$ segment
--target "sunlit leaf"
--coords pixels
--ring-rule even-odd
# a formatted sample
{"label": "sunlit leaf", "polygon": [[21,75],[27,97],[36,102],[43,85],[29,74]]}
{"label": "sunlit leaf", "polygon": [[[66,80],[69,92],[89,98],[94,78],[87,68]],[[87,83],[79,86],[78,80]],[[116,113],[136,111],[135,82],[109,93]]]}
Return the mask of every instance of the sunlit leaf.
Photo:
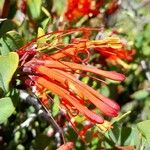
{"label": "sunlit leaf", "polygon": [[[40,47],[44,46],[46,42],[46,38],[44,37],[40,38],[37,40],[38,47]],[[38,29],[37,37],[43,36],[45,34],[44,30],[40,27]]]}
{"label": "sunlit leaf", "polygon": [[0,124],[4,122],[10,117],[13,112],[14,112],[15,108],[13,105],[12,101],[10,97],[4,97],[6,98],[1,98],[0,101]]}
{"label": "sunlit leaf", "polygon": [[51,22],[51,18],[47,18],[41,22],[41,24],[42,28],[46,31],[50,22]]}
{"label": "sunlit leaf", "polygon": [[149,91],[144,90],[140,90],[135,92],[131,95],[132,98],[138,100],[142,100],[148,97],[149,93]]}
{"label": "sunlit leaf", "polygon": [[4,89],[3,90],[3,91],[8,92],[9,88],[9,85],[12,78],[18,66],[19,60],[18,54],[14,52],[10,52],[9,54],[4,56],[0,56],[0,88]]}
{"label": "sunlit leaf", "polygon": [[66,4],[67,1],[63,0],[53,0],[54,2],[54,7],[58,15],[60,15],[64,12]]}
{"label": "sunlit leaf", "polygon": [[132,128],[128,127],[125,127],[121,126],[117,123],[116,122],[113,126],[113,130],[112,128],[108,133],[110,140],[111,138],[113,142],[117,145],[124,146],[122,145],[126,145],[130,146],[128,145],[133,145],[134,143],[133,139],[134,141],[133,135],[134,137],[134,132]]}
{"label": "sunlit leaf", "polygon": [[52,112],[53,116],[56,116],[58,114],[59,110],[59,103],[60,105],[59,97],[55,95],[54,99],[54,103],[52,107]]}
{"label": "sunlit leaf", "polygon": [[150,120],[146,120],[146,121],[141,122],[137,124],[137,127],[140,132],[146,139],[149,144],[150,144]]}
{"label": "sunlit leaf", "polygon": [[31,16],[33,20],[35,20],[39,19],[39,18],[41,14],[41,10],[42,0],[27,0],[27,4],[29,13]]}
{"label": "sunlit leaf", "polygon": [[4,36],[0,38],[0,53],[1,55],[5,55],[12,51],[14,51],[18,49],[22,46],[23,46],[24,43],[22,37],[15,31],[10,31],[8,32],[7,32]]}

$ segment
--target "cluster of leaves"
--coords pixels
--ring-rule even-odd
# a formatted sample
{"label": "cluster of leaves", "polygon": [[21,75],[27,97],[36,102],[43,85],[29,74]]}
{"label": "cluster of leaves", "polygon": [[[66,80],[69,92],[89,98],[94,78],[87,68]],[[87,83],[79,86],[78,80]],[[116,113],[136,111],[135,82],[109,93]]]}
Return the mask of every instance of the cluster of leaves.
{"label": "cluster of leaves", "polygon": [[[18,91],[16,87],[20,82],[17,78],[17,70],[19,62],[18,56],[15,51],[32,39],[40,36],[48,32],[63,29],[86,26],[101,28],[102,27],[109,32],[117,32],[118,36],[122,37],[128,41],[129,48],[133,46],[136,50],[136,54],[132,62],[123,64],[124,68],[119,65],[115,66],[106,62],[105,67],[109,70],[118,70],[126,75],[126,80],[121,84],[113,84],[110,82],[108,86],[100,85],[96,82],[92,82],[88,77],[83,77],[82,81],[88,84],[105,95],[115,99],[121,105],[121,111],[118,118],[112,119],[113,125],[114,127],[105,134],[101,135],[100,139],[94,139],[90,142],[90,130],[86,135],[89,140],[89,145],[83,145],[81,140],[76,136],[72,128],[68,127],[66,135],[68,141],[73,140],[75,144],[75,149],[81,149],[85,148],[94,150],[102,146],[106,149],[117,148],[123,149],[127,146],[131,149],[150,149],[150,78],[150,63],[149,59],[150,55],[150,14],[149,10],[150,4],[150,0],[138,0],[114,1],[115,3],[120,2],[117,11],[109,15],[105,13],[111,2],[112,1],[105,1],[103,5],[99,8],[100,13],[96,16],[90,17],[86,15],[71,22],[67,20],[63,20],[67,3],[67,0],[20,0],[0,0],[0,125],[0,140],[0,147],[8,149],[15,149],[19,150],[30,149],[56,149],[56,142],[50,132],[52,127],[49,124],[36,114],[34,107],[20,100]],[[57,95],[53,98],[55,102],[52,107],[51,111],[54,117],[59,118],[59,101]],[[93,65],[97,65],[100,60],[98,54],[93,54],[91,61]],[[100,36],[102,37],[106,35],[102,32]]]}

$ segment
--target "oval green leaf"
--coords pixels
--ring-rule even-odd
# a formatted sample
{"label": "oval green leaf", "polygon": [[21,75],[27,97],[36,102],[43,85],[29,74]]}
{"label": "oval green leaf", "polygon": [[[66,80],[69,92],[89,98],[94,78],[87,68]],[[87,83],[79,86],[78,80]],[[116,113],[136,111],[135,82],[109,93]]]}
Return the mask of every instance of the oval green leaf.
{"label": "oval green leaf", "polygon": [[149,95],[149,91],[145,90],[141,90],[134,92],[131,96],[131,98],[138,100],[142,100],[146,99]]}
{"label": "oval green leaf", "polygon": [[0,88],[3,89],[4,92],[8,92],[9,90],[9,85],[12,78],[18,66],[19,62],[19,57],[17,53],[15,52],[10,52],[9,54],[4,56],[0,56]]}
{"label": "oval green leaf", "polygon": [[6,98],[1,98],[0,101],[0,124],[5,122],[12,114],[14,112],[15,108],[10,97],[4,97]]}

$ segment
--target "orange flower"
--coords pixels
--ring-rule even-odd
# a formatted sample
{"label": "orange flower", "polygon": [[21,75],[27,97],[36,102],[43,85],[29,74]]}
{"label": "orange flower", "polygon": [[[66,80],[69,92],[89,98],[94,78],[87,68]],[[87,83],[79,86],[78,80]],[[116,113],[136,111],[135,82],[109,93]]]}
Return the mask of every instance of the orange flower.
{"label": "orange flower", "polygon": [[30,77],[34,82],[57,95],[66,100],[68,105],[75,107],[77,110],[93,122],[96,123],[103,123],[103,120],[104,121],[102,117],[94,113],[81,103],[83,101],[87,101],[87,100],[94,104],[97,108],[99,108],[102,113],[108,116],[113,117],[117,116],[118,115],[119,107],[116,103],[108,98],[107,98],[91,88],[77,79],[76,78],[71,72],[77,70],[89,72],[104,77],[114,80],[121,81],[125,79],[124,75],[114,72],[101,70],[94,67],[87,66],[82,64],[79,64],[71,62],[60,61],[52,60],[50,56],[49,58],[47,55],[46,60],[35,59],[25,65],[25,66],[30,68],[32,72],[36,73],[37,75],[36,76],[32,76]]}
{"label": "orange flower", "polygon": [[81,17],[85,15],[95,16],[96,15],[99,13],[99,7],[103,4],[103,0],[68,0],[67,3],[68,1],[67,6],[67,11],[65,13],[66,18],[70,21],[72,21]]}
{"label": "orange flower", "polygon": [[[50,43],[51,38],[48,34],[40,38],[47,38],[45,43],[42,43],[43,47],[36,47],[38,39],[34,40],[30,43],[23,47],[18,51],[20,58],[22,71],[26,73],[28,79],[32,80],[32,85],[36,86],[36,90],[35,94],[42,99],[42,105],[48,105],[44,102],[49,98],[49,91],[59,96],[61,105],[68,112],[73,116],[78,115],[79,112],[81,114],[93,124],[95,125],[104,123],[104,118],[103,120],[102,114],[110,117],[116,117],[120,109],[118,104],[112,100],[104,96],[86,84],[82,82],[78,79],[76,75],[86,75],[93,78],[95,77],[88,75],[91,74],[96,75],[103,79],[106,78],[117,81],[123,81],[126,77],[122,74],[118,73],[114,71],[106,71],[92,66],[86,65],[90,57],[90,49],[100,49],[109,47],[110,49],[120,48],[121,44],[119,39],[115,37],[111,37],[101,40],[89,40],[87,35],[83,34],[84,38],[75,38],[71,40],[69,44],[64,44],[62,41],[62,37],[71,33],[77,32],[81,31],[78,29],[76,30],[62,31],[54,33],[53,43]],[[99,112],[95,112],[88,107],[91,103],[93,105],[99,110]],[[84,59],[77,54],[80,52],[82,56],[86,54],[87,55]],[[83,32],[87,33],[91,30],[84,28]],[[37,51],[47,50],[48,54],[43,53]],[[56,50],[56,52],[52,51]]]}
{"label": "orange flower", "polygon": [[133,58],[134,53],[135,55],[135,50],[131,50],[119,49],[114,49],[109,47],[107,48],[99,48],[95,49],[99,52],[100,52],[101,55],[107,59],[115,59],[119,58],[127,61],[131,61]]}
{"label": "orange flower", "polygon": [[109,47],[104,47],[100,48],[96,48],[95,50],[99,52],[101,55],[102,59],[115,65],[118,64],[122,65],[125,69],[126,67],[125,68],[126,64],[125,66],[126,63],[123,61],[128,61],[128,62],[133,60],[133,56],[135,55],[135,51],[134,49],[132,50],[126,50],[122,48],[116,49]]}

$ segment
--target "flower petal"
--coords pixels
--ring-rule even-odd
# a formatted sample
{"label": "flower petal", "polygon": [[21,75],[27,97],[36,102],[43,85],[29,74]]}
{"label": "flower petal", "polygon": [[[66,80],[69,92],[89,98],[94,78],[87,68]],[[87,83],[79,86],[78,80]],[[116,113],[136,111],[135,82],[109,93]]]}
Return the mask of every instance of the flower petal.
{"label": "flower petal", "polygon": [[79,93],[79,95],[78,96],[82,97],[80,98],[84,98],[86,97],[94,104],[105,114],[109,116],[117,116],[117,112],[118,112],[120,108],[118,104],[100,94],[85,84],[78,80],[74,77],[69,74],[62,71],[61,70],[51,69],[48,68],[43,66],[39,66],[37,69],[38,73],[40,73],[47,76],[48,77],[52,79],[54,79],[64,85],[65,84],[69,84],[66,86],[73,87],[72,91]]}
{"label": "flower petal", "polygon": [[32,77],[31,76],[32,80],[36,81],[36,82],[49,90],[55,94],[56,94],[61,97],[66,99],[84,115],[90,120],[95,123],[103,123],[104,119],[100,116],[91,111],[86,107],[85,106],[80,104],[77,100],[78,99],[73,96],[73,94],[72,96],[70,92],[58,85],[49,81],[42,77],[36,77],[38,76],[34,77],[36,76]]}
{"label": "flower petal", "polygon": [[[91,88],[87,85],[78,80],[66,73],[60,70],[55,70],[61,74],[65,75],[66,78],[68,78],[68,84],[71,83],[75,85],[78,90],[78,91],[82,91],[82,96],[86,97],[96,106],[105,114],[108,116],[113,117],[117,116],[118,112],[120,108],[119,105],[108,98],[105,97],[97,92],[93,89]],[[102,98],[102,102],[101,100]]]}
{"label": "flower petal", "polygon": [[42,61],[38,60],[36,61],[40,64],[43,64],[48,67],[51,68],[55,68],[64,70],[65,69],[80,70],[93,73],[98,75],[101,76],[114,80],[119,81],[123,81],[125,78],[126,77],[122,74],[118,73],[114,71],[106,71],[99,69],[98,69],[94,67],[84,65],[70,62],[58,61],[50,60],[46,60]]}

